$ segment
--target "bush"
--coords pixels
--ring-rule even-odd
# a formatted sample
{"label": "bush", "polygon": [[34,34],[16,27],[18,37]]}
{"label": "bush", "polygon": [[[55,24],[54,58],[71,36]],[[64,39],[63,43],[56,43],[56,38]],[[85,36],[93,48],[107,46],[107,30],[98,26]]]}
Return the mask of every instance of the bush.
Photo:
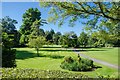
{"label": "bush", "polygon": [[81,62],[84,63],[89,66],[93,67],[93,61],[91,60],[86,59],[82,59]]}
{"label": "bush", "polygon": [[26,80],[25,78],[28,78],[28,79],[29,80],[29,78],[30,78],[34,79],[32,78],[77,78],[78,79],[83,78],[87,78],[89,77],[85,75],[78,73],[80,74],[76,73],[71,73],[63,71],[57,70],[47,70],[33,69],[27,69],[23,68],[25,69],[17,68],[2,68],[2,79],[8,79],[8,80],[12,79],[17,80],[22,79],[22,78]]}
{"label": "bush", "polygon": [[16,54],[16,50],[15,49],[11,49],[3,48],[2,51],[2,67],[10,67],[8,68],[12,67],[16,67],[16,60],[15,62]]}
{"label": "bush", "polygon": [[61,47],[65,48],[69,48],[69,46],[68,45],[64,45]]}
{"label": "bush", "polygon": [[64,69],[66,69],[72,71],[88,71],[92,70],[92,69],[94,65],[92,60],[84,59],[79,60],[81,61],[75,60],[74,60],[70,57],[65,57],[63,62],[61,63],[60,67]]}
{"label": "bush", "polygon": [[64,58],[65,60],[65,62],[72,63],[70,62],[74,62],[73,61],[72,57],[68,56]]}

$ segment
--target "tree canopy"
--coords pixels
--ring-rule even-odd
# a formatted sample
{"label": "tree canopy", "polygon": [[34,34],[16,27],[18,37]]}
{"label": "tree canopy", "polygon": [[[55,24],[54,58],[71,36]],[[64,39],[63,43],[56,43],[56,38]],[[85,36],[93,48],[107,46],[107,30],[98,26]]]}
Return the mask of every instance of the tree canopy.
{"label": "tree canopy", "polygon": [[86,19],[86,22],[81,22],[86,24],[89,25],[93,25],[95,26],[99,20],[100,22],[101,20],[101,23],[108,21],[108,22],[112,22],[116,23],[120,22],[120,12],[119,14],[120,10],[120,2],[54,2],[42,3],[41,1],[41,6],[46,7],[52,7],[49,13],[54,15],[55,16],[51,16],[48,20],[52,22],[54,22],[59,19],[59,21],[60,19],[59,24],[62,25],[65,19],[69,18],[69,20],[70,24],[74,24],[75,21],[80,20],[80,18],[82,19]]}

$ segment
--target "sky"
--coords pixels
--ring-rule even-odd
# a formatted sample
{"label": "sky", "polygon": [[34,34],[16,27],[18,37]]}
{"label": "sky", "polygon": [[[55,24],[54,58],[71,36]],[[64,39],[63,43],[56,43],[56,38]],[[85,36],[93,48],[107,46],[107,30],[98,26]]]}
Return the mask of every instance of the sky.
{"label": "sky", "polygon": [[[25,12],[27,9],[32,8],[38,8],[41,13],[41,18],[47,20],[47,19],[49,16],[48,14],[49,8],[44,9],[46,8],[41,8],[39,4],[39,2],[2,2],[2,17],[8,16],[13,19],[17,20],[18,24],[16,24],[17,31],[18,30],[19,30],[22,23],[22,16]],[[78,37],[82,31],[82,29],[85,25],[80,24],[82,23],[76,22],[76,25],[73,27],[69,27],[69,26],[68,22],[64,22],[66,23],[60,27],[58,27],[58,24],[51,23],[45,24],[46,25],[39,27],[45,30],[43,31],[47,31],[52,29],[56,32],[61,32],[63,34],[67,32],[74,31],[77,35]]]}

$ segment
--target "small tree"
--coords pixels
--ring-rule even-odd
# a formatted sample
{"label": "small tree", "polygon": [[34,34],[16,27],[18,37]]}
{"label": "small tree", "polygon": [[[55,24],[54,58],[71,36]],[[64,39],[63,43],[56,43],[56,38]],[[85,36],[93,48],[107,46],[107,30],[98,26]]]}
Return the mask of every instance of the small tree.
{"label": "small tree", "polygon": [[82,44],[83,48],[84,46],[85,48],[88,43],[88,37],[86,33],[84,32],[82,32],[79,37],[78,39],[81,46]]}
{"label": "small tree", "polygon": [[30,39],[28,44],[29,44],[30,47],[34,47],[35,48],[37,52],[37,56],[39,56],[39,48],[43,47],[43,46],[45,43],[46,39],[42,36],[38,36],[37,38],[32,38]]}

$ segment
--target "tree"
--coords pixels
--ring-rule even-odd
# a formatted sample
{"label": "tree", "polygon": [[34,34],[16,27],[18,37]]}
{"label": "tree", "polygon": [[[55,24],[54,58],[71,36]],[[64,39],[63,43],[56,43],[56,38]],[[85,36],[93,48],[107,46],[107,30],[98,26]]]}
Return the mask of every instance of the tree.
{"label": "tree", "polygon": [[8,67],[8,68],[12,67],[16,67],[16,63],[15,59],[16,57],[16,50],[11,48],[13,45],[12,39],[10,39],[8,34],[6,32],[2,32],[2,67]]}
{"label": "tree", "polygon": [[68,45],[68,47],[77,47],[78,46],[77,35],[72,31],[70,32],[68,32],[63,35],[66,37]]}
{"label": "tree", "polygon": [[53,35],[53,40],[54,44],[57,44],[58,46],[58,41],[61,35],[61,34],[62,33],[58,32],[54,34]]}
{"label": "tree", "polygon": [[53,43],[53,34],[55,34],[54,30],[52,28],[50,31],[46,31],[45,36],[46,36],[46,40],[52,43]]}
{"label": "tree", "polygon": [[0,38],[2,35],[2,42],[0,42],[0,46],[2,46],[2,67],[10,67],[8,68],[12,67],[16,67],[16,60],[15,62],[16,54],[16,50],[15,49],[11,49],[16,46],[18,45],[16,44],[20,44],[16,41],[18,40],[17,37],[17,33],[18,33],[15,27],[15,24],[17,24],[17,21],[13,19],[11,19],[11,18],[7,16],[1,19],[0,20],[0,28],[2,32],[1,34],[0,32]]}
{"label": "tree", "polygon": [[92,40],[94,41],[93,45],[94,43],[94,47],[105,47],[105,45],[109,43],[110,37],[110,35],[108,34],[109,33],[104,30],[98,30],[100,31],[96,31],[91,34],[91,38],[94,38]]}
{"label": "tree", "polygon": [[28,44],[30,47],[34,47],[35,48],[37,52],[37,56],[39,56],[39,48],[43,47],[43,45],[44,45],[46,41],[45,37],[41,36],[36,37],[38,38],[32,38],[30,39]]}
{"label": "tree", "polygon": [[119,29],[120,23],[120,2],[49,2],[45,3],[41,2],[41,6],[44,7],[52,7],[49,13],[53,15],[49,17],[48,20],[50,22],[56,23],[59,19],[59,26],[63,25],[63,23],[67,20],[69,21],[69,25],[72,26],[74,26],[76,21],[82,22],[81,23],[86,25],[85,30],[92,30],[90,31],[99,30],[101,28],[108,30],[110,32],[109,35],[110,35],[114,38],[112,39],[117,41],[114,42],[113,40],[113,44],[117,46],[120,46],[120,45],[116,45],[119,44],[120,40],[120,35],[116,35],[114,34],[118,34],[120,30],[119,31],[120,27]]}
{"label": "tree", "polygon": [[59,40],[58,41],[59,44],[62,45],[64,46],[62,47],[78,47],[78,42],[77,35],[72,31],[70,32],[66,32],[64,35],[60,36]]}
{"label": "tree", "polygon": [[23,22],[20,28],[20,33],[22,34],[29,35],[31,32],[31,27],[34,21],[35,22],[37,19],[38,21],[42,18],[40,17],[41,15],[40,11],[36,8],[34,9],[35,8],[30,8],[27,10],[26,11],[23,15],[23,19],[22,20]]}
{"label": "tree", "polygon": [[82,32],[79,37],[78,39],[81,46],[82,44],[83,48],[84,46],[85,48],[88,43],[88,37],[86,33],[84,32]]}
{"label": "tree", "polygon": [[44,30],[40,28],[39,31],[40,29],[39,33],[40,31],[40,36],[45,36],[45,34]]}
{"label": "tree", "polygon": [[0,25],[2,28],[2,32],[6,32],[10,37],[8,38],[13,39],[13,44],[14,42],[13,47],[17,47],[19,44],[19,33],[16,29],[15,24],[19,23],[15,20],[13,19],[12,19],[8,16],[5,17],[1,19],[0,20],[0,24],[2,25]]}
{"label": "tree", "polygon": [[78,47],[78,42],[77,35],[73,32],[68,33],[70,34],[70,39],[71,43],[69,43],[70,45],[70,47]]}
{"label": "tree", "polygon": [[[80,18],[83,19],[87,19],[86,22],[87,23],[83,22],[81,23],[84,23],[91,26],[91,24],[93,28],[94,27],[96,26],[96,23],[100,23],[97,21],[100,20],[102,22],[109,21],[113,23],[117,23],[120,22],[120,17],[119,13],[120,11],[120,7],[119,9],[120,2],[51,2],[45,3],[41,2],[41,6],[44,7],[52,7],[49,13],[54,15],[51,15],[53,16],[48,19],[50,22],[54,22],[59,19],[60,21],[59,20],[59,25],[62,25],[65,19],[66,20],[68,17],[70,24],[74,24],[75,21],[80,20]],[[91,17],[93,18],[90,18]]]}
{"label": "tree", "polygon": [[[22,20],[23,22],[20,28],[20,32],[21,34],[27,36],[24,38],[28,39],[28,40],[24,41],[25,43],[24,44],[28,43],[28,42],[29,38],[28,38],[30,34],[31,35],[36,36],[40,35],[39,28],[40,30],[40,26],[43,26],[41,25],[46,24],[46,21],[42,19],[41,18],[41,12],[36,8],[30,8],[27,10],[26,11],[23,15],[23,19]],[[20,37],[23,38],[23,36]]]}

